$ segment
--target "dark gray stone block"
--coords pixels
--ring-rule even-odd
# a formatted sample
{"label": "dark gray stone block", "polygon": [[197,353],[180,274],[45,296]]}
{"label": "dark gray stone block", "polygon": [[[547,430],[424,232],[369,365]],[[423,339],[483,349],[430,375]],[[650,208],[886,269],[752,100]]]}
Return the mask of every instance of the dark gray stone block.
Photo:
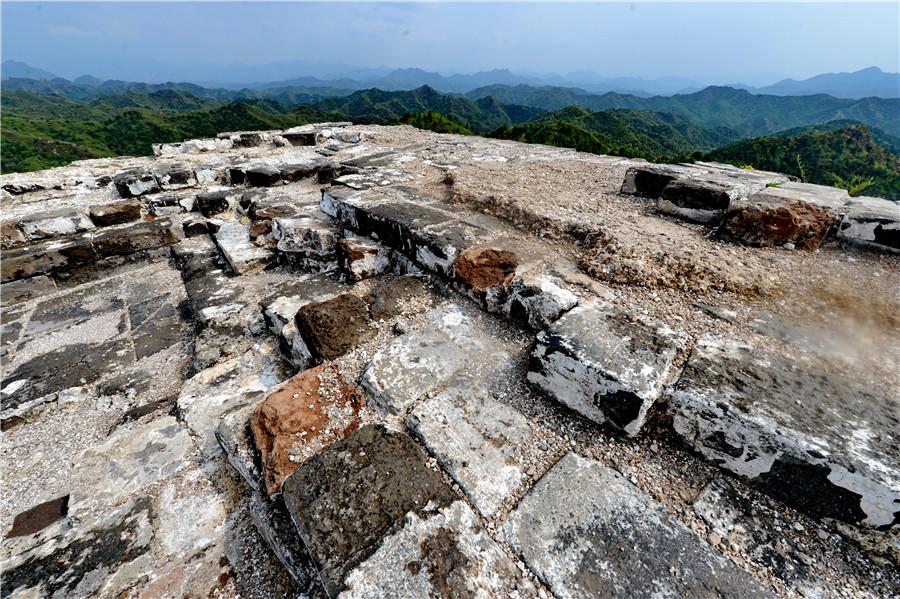
{"label": "dark gray stone block", "polygon": [[428,467],[425,454],[409,437],[377,425],[367,425],[311,457],[282,483],[283,498],[298,530],[318,569],[321,579],[330,595],[335,596],[343,589],[345,576],[374,553],[383,537],[402,527],[408,513],[425,517],[450,504],[454,498],[450,489],[441,479],[440,474]]}
{"label": "dark gray stone block", "polygon": [[668,402],[675,432],[694,450],[725,469],[741,476],[792,506],[817,518],[832,518],[854,524],[887,527],[900,523],[900,466],[892,456],[900,455],[900,414],[896,400],[877,394],[841,377],[805,367],[792,361],[735,341],[709,335],[699,339]]}

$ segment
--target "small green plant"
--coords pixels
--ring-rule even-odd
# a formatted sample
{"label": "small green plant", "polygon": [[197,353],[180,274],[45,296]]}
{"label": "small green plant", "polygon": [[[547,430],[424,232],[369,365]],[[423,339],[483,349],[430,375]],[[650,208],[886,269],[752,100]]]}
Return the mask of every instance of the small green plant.
{"label": "small green plant", "polygon": [[834,187],[847,190],[850,197],[856,197],[860,195],[866,190],[877,185],[878,182],[872,177],[864,177],[861,175],[855,174],[845,179],[832,173],[836,180]]}
{"label": "small green plant", "polygon": [[804,183],[808,182],[806,174],[801,159],[799,152],[796,157],[796,160],[800,171],[801,179]]}
{"label": "small green plant", "polygon": [[739,165],[739,168],[745,170],[755,170],[755,169],[752,165],[748,164],[743,164]]}

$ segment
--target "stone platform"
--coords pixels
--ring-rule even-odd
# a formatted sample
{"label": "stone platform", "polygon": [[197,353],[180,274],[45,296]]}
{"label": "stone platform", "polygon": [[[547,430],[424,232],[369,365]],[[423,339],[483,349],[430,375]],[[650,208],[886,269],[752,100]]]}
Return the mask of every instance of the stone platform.
{"label": "stone platform", "polygon": [[3,597],[543,597],[885,597],[900,593],[900,309],[897,205],[719,164],[669,165],[396,127],[324,123],[285,131],[239,132],[155,147],[156,157],[92,160],[45,172],[2,176],[2,463]]}

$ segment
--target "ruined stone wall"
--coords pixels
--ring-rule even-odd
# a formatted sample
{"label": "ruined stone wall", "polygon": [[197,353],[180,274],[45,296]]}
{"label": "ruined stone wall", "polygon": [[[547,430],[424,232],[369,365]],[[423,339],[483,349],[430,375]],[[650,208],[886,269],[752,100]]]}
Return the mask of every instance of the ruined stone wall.
{"label": "ruined stone wall", "polygon": [[435,597],[760,596],[889,596],[900,592],[898,528],[900,521],[900,267],[897,205],[789,180],[786,176],[713,164],[663,165],[537,146],[395,128],[326,123],[286,131],[225,133],[214,139],[155,146],[156,157],[92,160],[49,171],[2,177],[2,252],[3,594],[7,596]]}

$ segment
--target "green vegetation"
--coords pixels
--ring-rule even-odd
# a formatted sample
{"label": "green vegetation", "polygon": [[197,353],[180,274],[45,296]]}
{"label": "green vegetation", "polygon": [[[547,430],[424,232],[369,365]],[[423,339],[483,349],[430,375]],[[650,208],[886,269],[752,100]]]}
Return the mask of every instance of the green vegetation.
{"label": "green vegetation", "polygon": [[[209,90],[188,84],[145,85],[147,92],[107,82],[98,88],[75,86],[61,80],[33,82],[28,85],[48,87],[52,93],[44,94],[9,90],[9,80],[3,81],[1,172],[31,171],[66,164],[74,160],[120,155],[151,155],[151,144],[212,137],[224,131],[280,129],[312,122],[347,120],[364,124],[405,124],[442,133],[488,134],[492,137],[571,148],[588,152],[644,158],[653,161],[718,160],[745,168],[771,170],[796,175],[809,182],[843,187],[853,194],[867,193],[900,201],[900,139],[890,132],[898,129],[896,114],[900,101],[872,98],[856,101],[819,96],[795,97],[756,96],[726,88],[710,88],[699,93],[665,98],[640,98],[610,94],[589,97],[624,104],[639,101],[647,106],[594,110],[574,105],[551,111],[519,104],[506,104],[492,96],[473,98],[441,94],[426,86],[410,91],[362,90],[343,97],[326,98],[288,88],[274,94],[271,90]],[[532,103],[540,95],[549,104],[557,96],[579,101],[577,90],[495,87],[500,91]],[[767,130],[800,120],[815,121],[761,138],[743,139],[749,130]],[[847,115],[865,108],[870,120],[887,122],[886,130],[870,129]],[[53,90],[53,85],[94,91],[82,101],[67,98]],[[649,106],[668,106],[673,110],[661,112]],[[838,112],[839,120],[820,122]],[[882,112],[893,108],[894,114],[889,120]],[[305,105],[292,101],[294,97],[305,97]],[[122,94],[99,93],[121,88]],[[226,100],[245,93],[256,96]],[[803,110],[819,110],[801,117]]]}
{"label": "green vegetation", "polygon": [[698,150],[709,150],[737,141],[742,136],[725,128],[707,129],[695,126],[680,116],[646,110],[612,110],[592,112],[584,108],[571,106],[558,111],[544,113],[522,125],[502,128],[492,133],[493,137],[572,148],[587,152],[644,158],[655,161],[662,161]]}
{"label": "green vegetation", "polygon": [[647,110],[676,114],[699,126],[708,128],[725,127],[738,132],[744,137],[771,135],[790,128],[812,125],[838,119],[850,119],[881,130],[893,136],[900,136],[900,99],[864,98],[859,100],[841,99],[822,94],[807,96],[754,95],[744,90],[721,87],[710,87],[695,93],[670,96],[641,97],[610,92],[603,95],[595,95],[569,88],[492,85],[468,92],[464,96],[476,100],[485,97],[495,98],[501,102],[541,108],[545,110],[558,110],[568,106],[580,106],[593,111],[616,109],[630,109]]}
{"label": "green vegetation", "polygon": [[377,89],[362,90],[342,98],[327,98],[311,104],[313,108],[326,112],[338,112],[357,119],[364,119],[368,122],[380,124],[399,121],[405,114],[417,114],[429,111],[451,116],[456,122],[469,130],[484,133],[503,127],[524,122],[542,113],[540,109],[503,104],[493,98],[482,98],[477,101],[458,96],[443,95],[426,85],[415,90],[390,92]]}
{"label": "green vegetation", "polygon": [[701,156],[702,160],[712,160],[735,164],[753,164],[755,168],[792,174],[810,183],[842,187],[854,195],[865,194],[900,201],[900,158],[878,145],[869,129],[862,125],[845,125],[837,129],[806,133],[790,137],[771,136],[746,140],[730,146],[718,149]]}
{"label": "green vegetation", "polygon": [[432,111],[427,111],[422,113],[412,114],[407,113],[399,120],[399,124],[407,124],[420,129],[433,131],[439,133],[445,133],[467,135],[475,135],[472,131],[460,125],[449,116]]}

